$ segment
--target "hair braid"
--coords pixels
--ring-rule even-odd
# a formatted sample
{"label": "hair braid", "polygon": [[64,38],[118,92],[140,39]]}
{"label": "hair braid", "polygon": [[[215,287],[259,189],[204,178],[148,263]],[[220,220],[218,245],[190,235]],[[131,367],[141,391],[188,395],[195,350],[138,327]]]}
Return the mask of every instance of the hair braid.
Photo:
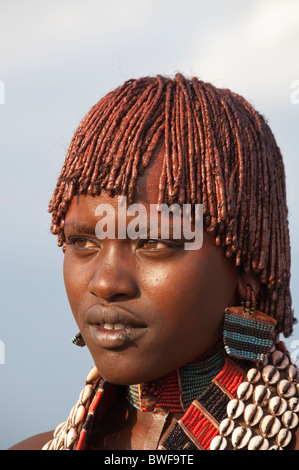
{"label": "hair braid", "polygon": [[111,195],[120,194],[127,195],[129,201],[133,202],[138,178],[149,165],[155,151],[163,144],[164,158],[159,183],[159,203],[203,203],[204,223],[205,229],[214,237],[217,245],[221,246],[239,269],[255,273],[262,284],[257,307],[276,318],[278,331],[282,331],[287,336],[292,332],[293,322],[290,289],[290,243],[288,226],[284,167],[281,154],[266,120],[242,97],[226,89],[219,89],[196,78],[188,79],[178,73],[174,79],[160,76],[129,80],[100,100],[82,120],[72,140],[54,192],[49,205],[49,210],[52,214],[52,232],[58,235],[58,245],[62,245],[64,241],[64,219],[73,197],[78,194],[99,195],[103,189]]}

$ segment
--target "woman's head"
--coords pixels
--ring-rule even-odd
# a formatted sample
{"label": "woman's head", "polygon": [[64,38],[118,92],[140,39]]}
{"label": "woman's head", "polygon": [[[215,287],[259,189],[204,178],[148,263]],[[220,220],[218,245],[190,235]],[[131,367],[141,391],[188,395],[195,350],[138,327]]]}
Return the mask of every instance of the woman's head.
{"label": "woman's head", "polygon": [[55,190],[49,208],[52,213],[52,232],[58,235],[58,242],[61,246],[65,241],[64,222],[75,195],[100,196],[126,195],[129,203],[138,199],[139,186],[153,167],[158,155],[160,163],[156,185],[157,201],[149,201],[155,203],[203,204],[204,230],[226,256],[231,265],[241,272],[255,275],[261,285],[256,307],[276,318],[278,330],[289,336],[292,330],[293,317],[289,287],[290,275],[290,251],[288,227],[284,168],[281,155],[272,133],[264,118],[243,98],[228,90],[216,88],[195,78],[189,80],[179,74],[173,79],[165,77],[148,77],[129,81],[100,100],[83,119],[73,138]]}

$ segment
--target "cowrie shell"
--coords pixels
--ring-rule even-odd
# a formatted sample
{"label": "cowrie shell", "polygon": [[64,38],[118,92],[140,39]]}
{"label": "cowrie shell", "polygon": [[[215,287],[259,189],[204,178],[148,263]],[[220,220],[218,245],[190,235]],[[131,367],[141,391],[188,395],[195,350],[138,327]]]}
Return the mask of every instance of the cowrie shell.
{"label": "cowrie shell", "polygon": [[59,424],[55,429],[54,434],[53,432],[53,437],[56,438],[61,430],[62,430],[63,427],[66,426],[66,422],[63,422]]}
{"label": "cowrie shell", "polygon": [[81,422],[82,422],[85,416],[86,412],[85,407],[82,405],[80,405],[76,413],[75,420],[75,425],[77,425]]}
{"label": "cowrie shell", "polygon": [[287,410],[287,403],[285,399],[278,396],[275,396],[271,398],[269,402],[269,409],[270,413],[276,416],[279,416]]}
{"label": "cowrie shell", "polygon": [[255,404],[263,407],[264,406],[267,404],[271,393],[269,389],[266,386],[262,385],[258,385],[255,389],[253,393],[253,401]]}
{"label": "cowrie shell", "polygon": [[278,383],[277,390],[280,396],[284,397],[285,398],[290,398],[296,395],[296,388],[294,384],[289,381],[285,379],[283,379]]}
{"label": "cowrie shell", "polygon": [[297,367],[293,364],[292,364],[288,366],[287,370],[287,374],[288,378],[291,382],[297,380],[298,378],[298,371]]}
{"label": "cowrie shell", "polygon": [[215,436],[211,442],[210,446],[210,450],[224,450],[226,447],[227,445],[227,441],[224,436],[218,435],[216,436]]}
{"label": "cowrie shell", "polygon": [[272,362],[274,366],[278,369],[284,369],[288,366],[290,362],[286,354],[279,350],[275,350],[272,355]]}
{"label": "cowrie shell", "polygon": [[90,385],[86,385],[83,390],[80,397],[81,401],[81,403],[85,405],[87,402],[91,397],[94,391],[92,386]]}
{"label": "cowrie shell", "polygon": [[68,432],[66,436],[66,447],[69,448],[71,447],[77,438],[77,432],[75,428],[73,426]]}
{"label": "cowrie shell", "polygon": [[262,372],[263,379],[266,384],[270,384],[271,385],[275,384],[279,381],[280,377],[280,374],[278,370],[272,365],[268,365],[266,366],[265,366]]}
{"label": "cowrie shell", "polygon": [[291,432],[287,429],[285,428],[281,428],[276,437],[276,443],[278,446],[285,447],[290,443],[292,436]]}
{"label": "cowrie shell", "polygon": [[237,390],[237,397],[240,399],[245,401],[249,399],[252,394],[253,390],[253,385],[248,382],[244,382],[240,384]]}
{"label": "cowrie shell", "polygon": [[245,406],[243,402],[241,400],[237,399],[233,399],[228,403],[227,408],[227,414],[230,419],[234,419],[238,417],[243,413]]}
{"label": "cowrie shell", "polygon": [[246,377],[249,383],[255,383],[259,381],[261,377],[261,374],[259,370],[255,368],[251,368],[247,373],[247,375]]}
{"label": "cowrie shell", "polygon": [[269,441],[261,436],[257,435],[250,439],[248,446],[248,450],[268,450],[269,446]]}
{"label": "cowrie shell", "polygon": [[65,428],[61,430],[61,431],[56,438],[57,439],[56,444],[57,448],[65,447],[65,445],[64,445],[66,441],[65,438],[65,432],[67,429],[66,425]]}
{"label": "cowrie shell", "polygon": [[253,404],[248,404],[250,405],[247,405],[244,411],[244,420],[247,425],[252,427],[256,425],[260,420],[263,416],[263,412],[261,407],[257,405]]}
{"label": "cowrie shell", "polygon": [[248,443],[252,435],[252,431],[248,428],[243,426],[239,426],[233,431],[231,440],[234,448],[240,449],[246,446]]}
{"label": "cowrie shell", "polygon": [[89,373],[86,379],[87,384],[88,383],[94,381],[95,379],[99,377],[99,373],[96,367],[93,367]]}
{"label": "cowrie shell", "polygon": [[233,431],[234,427],[234,422],[232,419],[226,418],[220,423],[219,429],[219,433],[223,436],[228,436]]}
{"label": "cowrie shell", "polygon": [[271,415],[265,415],[260,422],[259,428],[261,432],[264,437],[270,438],[276,435],[279,431],[281,427],[281,424],[278,418]]}
{"label": "cowrie shell", "polygon": [[297,414],[292,411],[289,410],[285,412],[282,417],[282,421],[285,427],[289,429],[293,429],[294,428],[298,425],[299,419],[297,415]]}
{"label": "cowrie shell", "polygon": [[288,406],[290,410],[296,413],[298,413],[299,411],[299,401],[297,397],[293,397],[288,400]]}

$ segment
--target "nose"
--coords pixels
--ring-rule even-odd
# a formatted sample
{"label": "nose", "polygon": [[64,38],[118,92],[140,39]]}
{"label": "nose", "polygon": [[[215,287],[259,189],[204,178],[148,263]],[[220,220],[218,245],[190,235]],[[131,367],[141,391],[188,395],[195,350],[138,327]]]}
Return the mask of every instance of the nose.
{"label": "nose", "polygon": [[89,291],[95,296],[108,302],[111,302],[125,300],[133,298],[137,296],[139,292],[138,284],[134,274],[134,269],[135,263],[131,263],[129,259],[115,247],[112,247],[108,252],[102,255],[100,259],[96,263],[94,272],[89,284]]}

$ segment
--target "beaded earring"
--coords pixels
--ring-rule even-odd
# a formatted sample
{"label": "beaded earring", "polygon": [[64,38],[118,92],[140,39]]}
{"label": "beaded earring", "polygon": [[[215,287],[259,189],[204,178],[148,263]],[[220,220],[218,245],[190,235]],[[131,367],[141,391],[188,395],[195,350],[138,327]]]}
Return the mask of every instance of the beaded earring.
{"label": "beaded earring", "polygon": [[256,303],[255,294],[251,286],[247,286],[246,293],[246,300],[242,302],[240,307],[230,307],[226,308],[224,316],[223,337],[225,350],[227,354],[236,358],[254,361],[263,361],[269,354],[275,338],[275,332],[276,320],[261,312],[255,309]]}
{"label": "beaded earring", "polygon": [[80,332],[79,333],[75,335],[72,339],[72,343],[77,346],[82,347],[84,347],[86,345],[84,340]]}

